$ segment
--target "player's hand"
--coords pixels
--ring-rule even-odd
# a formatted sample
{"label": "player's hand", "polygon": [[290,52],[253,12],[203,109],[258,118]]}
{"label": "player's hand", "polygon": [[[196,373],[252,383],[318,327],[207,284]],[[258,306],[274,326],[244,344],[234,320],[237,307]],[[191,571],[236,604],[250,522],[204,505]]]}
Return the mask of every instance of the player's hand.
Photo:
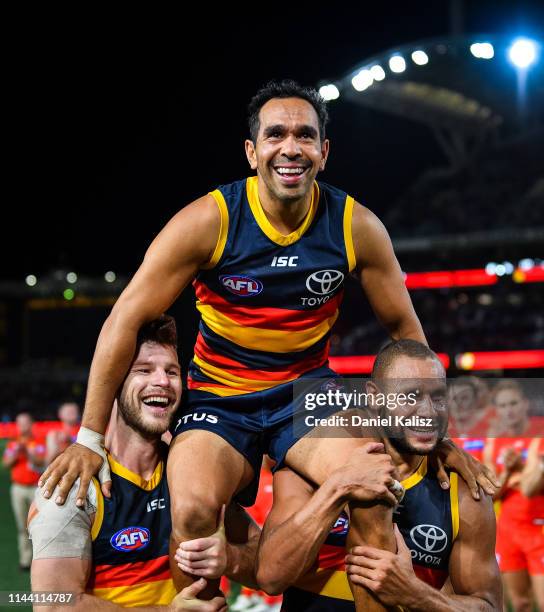
{"label": "player's hand", "polygon": [[503,454],[503,460],[505,469],[509,472],[513,472],[518,471],[523,469],[523,462],[521,454],[517,452],[512,448],[506,448]]}
{"label": "player's hand", "polygon": [[449,478],[445,468],[455,471],[467,484],[472,496],[475,500],[480,500],[480,486],[488,495],[493,496],[501,486],[494,473],[488,468],[475,459],[468,453],[458,447],[450,439],[445,439],[440,442],[435,450],[430,456],[430,460],[435,470],[442,489],[448,489],[450,485]]}
{"label": "player's hand", "polygon": [[102,470],[102,492],[106,497],[110,497],[111,479],[108,468],[106,475],[103,470],[107,465],[107,459],[104,465],[105,458],[79,443],[73,443],[50,464],[39,480],[38,486],[43,488],[43,497],[50,498],[57,486],[55,502],[60,505],[64,503],[71,488],[76,479],[80,477],[80,484],[76,498],[76,503],[79,507],[83,507],[91,478]]}
{"label": "player's hand", "polygon": [[369,502],[384,501],[392,506],[397,506],[398,498],[389,489],[394,486],[396,474],[396,468],[390,456],[384,452],[384,444],[376,442],[370,442],[352,452],[348,463],[332,473],[336,485],[345,493],[346,501]]}
{"label": "player's hand", "polygon": [[213,579],[219,578],[226,573],[228,565],[228,545],[225,533],[224,521],[225,513],[225,505],[223,505],[221,512],[218,530],[210,536],[187,541],[180,544],[175,554],[175,559],[179,567],[183,572],[197,576]]}
{"label": "player's hand", "polygon": [[394,527],[397,544],[397,553],[366,546],[357,546],[351,549],[345,560],[347,574],[352,583],[363,586],[375,593],[381,602],[388,606],[406,606],[410,604],[407,598],[412,598],[418,581],[413,569],[411,554],[395,523]]}
{"label": "player's hand", "polygon": [[191,585],[183,589],[172,601],[169,607],[170,611],[181,610],[189,610],[195,612],[223,612],[227,610],[226,599],[222,596],[218,596],[209,601],[201,600],[197,598],[199,593],[205,589],[207,583],[204,578],[201,578]]}

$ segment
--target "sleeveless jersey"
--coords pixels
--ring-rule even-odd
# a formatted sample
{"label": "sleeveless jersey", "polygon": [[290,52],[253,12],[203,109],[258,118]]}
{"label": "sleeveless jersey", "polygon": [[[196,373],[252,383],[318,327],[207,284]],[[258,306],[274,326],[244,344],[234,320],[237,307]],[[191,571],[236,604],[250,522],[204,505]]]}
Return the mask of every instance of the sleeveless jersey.
{"label": "sleeveless jersey", "polygon": [[[406,492],[403,501],[395,510],[393,517],[411,553],[414,571],[419,578],[437,589],[441,588],[447,579],[450,554],[459,529],[458,479],[455,472],[450,473],[451,490],[445,491],[440,487],[434,472],[427,472],[427,458],[424,458],[418,470],[402,482]],[[345,569],[346,542],[349,525],[348,515],[342,513],[321,548],[315,566],[284,594],[283,611],[296,611],[301,610],[316,612],[333,610],[341,612],[354,612],[354,604]]]}
{"label": "sleeveless jersey", "polygon": [[104,498],[97,485],[98,506],[92,530],[93,567],[87,590],[95,596],[126,607],[161,605],[168,605],[176,594],[169,568],[169,542],[171,527],[169,495],[164,462],[160,461],[151,479],[146,481],[121,465],[108,456],[112,479],[111,499]]}
{"label": "sleeveless jersey", "polygon": [[212,194],[222,215],[219,239],[207,269],[202,269],[193,282],[201,318],[194,356],[189,368],[188,387],[222,396],[230,396],[261,391],[293,380],[307,372],[327,364],[330,331],[338,315],[345,278],[356,267],[351,231],[351,223],[354,200],[344,192],[323,183],[314,183],[310,209],[298,229],[288,235],[281,235],[269,222],[259,201],[257,176],[219,187]]}

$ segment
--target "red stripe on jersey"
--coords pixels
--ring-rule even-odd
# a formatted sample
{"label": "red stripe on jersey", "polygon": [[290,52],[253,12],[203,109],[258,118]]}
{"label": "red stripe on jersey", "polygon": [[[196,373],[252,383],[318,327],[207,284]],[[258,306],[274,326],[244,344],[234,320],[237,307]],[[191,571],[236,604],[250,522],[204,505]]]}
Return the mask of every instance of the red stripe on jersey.
{"label": "red stripe on jersey", "polygon": [[229,374],[243,378],[257,380],[289,380],[303,373],[317,368],[322,366],[327,362],[330,342],[327,342],[323,349],[314,355],[296,363],[290,366],[272,367],[266,370],[251,369],[231,359],[212,351],[207,345],[201,334],[199,333],[195,347],[195,354],[204,361],[213,366],[226,370]]}
{"label": "red stripe on jersey", "polygon": [[165,580],[171,578],[168,554],[154,559],[141,562],[128,563],[119,565],[95,565],[89,584],[89,589],[108,588],[123,586],[131,586],[154,581]]}
{"label": "red stripe on jersey", "polygon": [[449,574],[447,571],[420,566],[414,563],[413,564],[413,568],[415,573],[417,577],[434,588],[439,589],[443,586],[447,579]]}
{"label": "red stripe on jersey", "polygon": [[346,553],[347,555],[345,548],[335,545],[323,544],[319,552],[318,559],[318,565],[319,569],[334,569],[338,571],[345,571],[345,566],[344,561]]}
{"label": "red stripe on jersey", "polygon": [[194,280],[194,285],[197,299],[204,304],[211,306],[232,320],[247,327],[254,327],[279,331],[292,331],[308,329],[317,325],[335,314],[339,307],[343,296],[343,290],[320,307],[312,310],[295,310],[279,308],[264,308],[246,307],[229,302],[211,290],[203,282]]}

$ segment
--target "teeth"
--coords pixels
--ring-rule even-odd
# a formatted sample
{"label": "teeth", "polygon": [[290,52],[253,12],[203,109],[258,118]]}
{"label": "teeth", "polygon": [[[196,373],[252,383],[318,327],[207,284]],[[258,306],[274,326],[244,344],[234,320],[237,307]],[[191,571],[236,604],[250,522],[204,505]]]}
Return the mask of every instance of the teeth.
{"label": "teeth", "polygon": [[162,396],[150,396],[152,397],[147,397],[143,400],[145,404],[154,403],[161,403],[165,405],[169,404],[169,398]]}
{"label": "teeth", "polygon": [[277,168],[277,172],[281,174],[293,174],[291,175],[297,174],[301,174],[303,173],[305,169],[303,168],[287,168],[279,167],[281,168]]}

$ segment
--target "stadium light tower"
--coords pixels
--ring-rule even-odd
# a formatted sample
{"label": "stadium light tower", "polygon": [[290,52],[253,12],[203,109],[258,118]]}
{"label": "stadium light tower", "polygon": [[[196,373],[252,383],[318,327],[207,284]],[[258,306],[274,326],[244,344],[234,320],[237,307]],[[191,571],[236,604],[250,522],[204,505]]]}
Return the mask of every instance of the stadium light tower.
{"label": "stadium light tower", "polygon": [[538,49],[537,44],[533,41],[526,38],[518,38],[512,44],[508,50],[508,58],[516,69],[517,75],[517,93],[518,115],[521,126],[525,127],[527,116],[527,78],[530,67],[537,61]]}

